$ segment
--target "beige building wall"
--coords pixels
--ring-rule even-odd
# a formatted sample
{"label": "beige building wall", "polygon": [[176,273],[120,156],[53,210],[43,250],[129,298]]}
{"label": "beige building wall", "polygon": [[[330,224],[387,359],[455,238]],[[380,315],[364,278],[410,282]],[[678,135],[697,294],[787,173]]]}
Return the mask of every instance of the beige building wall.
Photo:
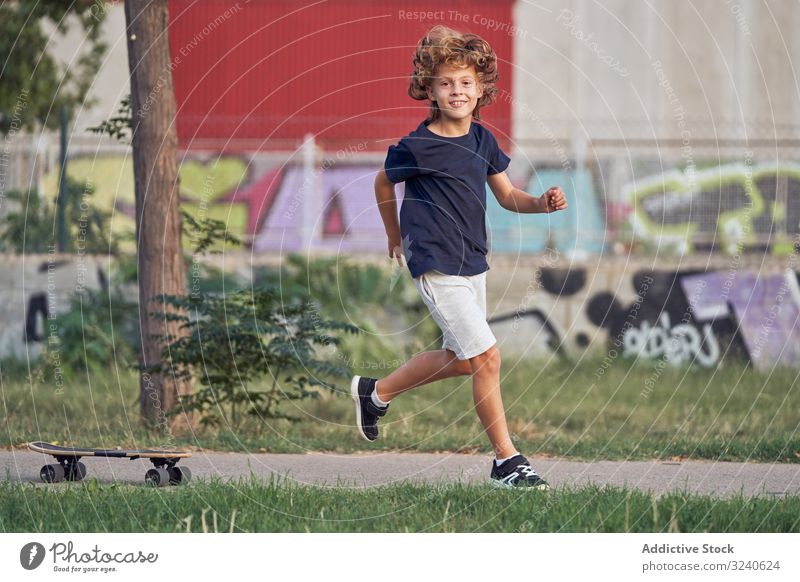
{"label": "beige building wall", "polygon": [[[122,98],[129,94],[129,70],[126,45],[124,8],[122,2],[105,3],[106,17],[103,27],[103,40],[107,43],[108,48],[105,58],[89,92],[89,98],[95,99],[96,103],[92,105],[87,104],[77,111],[71,129],[71,140],[90,137],[92,141],[97,142],[97,136],[86,132],[86,128],[96,126],[113,115],[116,111]],[[76,19],[69,33],[63,36],[55,32],[55,28],[46,18],[43,22],[43,28],[50,37],[50,53],[61,63],[68,66],[87,48],[85,37]],[[53,139],[57,141],[57,135]]]}
{"label": "beige building wall", "polygon": [[[681,140],[687,136],[700,147],[706,140],[800,140],[800,76],[794,65],[800,62],[800,4],[778,0],[695,0],[691,2],[614,0],[518,1],[514,17],[522,32],[515,37],[514,126],[519,147],[546,154],[553,139],[568,144],[606,140]],[[542,120],[553,135],[552,139],[536,119]]]}

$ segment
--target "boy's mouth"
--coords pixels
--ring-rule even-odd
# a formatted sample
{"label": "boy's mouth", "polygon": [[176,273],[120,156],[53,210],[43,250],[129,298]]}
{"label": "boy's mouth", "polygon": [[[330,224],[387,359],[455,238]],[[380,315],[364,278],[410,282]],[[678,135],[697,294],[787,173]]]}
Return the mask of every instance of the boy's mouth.
{"label": "boy's mouth", "polygon": [[467,104],[469,102],[466,100],[456,100],[454,101],[450,101],[449,103],[451,107],[455,109],[463,106]]}

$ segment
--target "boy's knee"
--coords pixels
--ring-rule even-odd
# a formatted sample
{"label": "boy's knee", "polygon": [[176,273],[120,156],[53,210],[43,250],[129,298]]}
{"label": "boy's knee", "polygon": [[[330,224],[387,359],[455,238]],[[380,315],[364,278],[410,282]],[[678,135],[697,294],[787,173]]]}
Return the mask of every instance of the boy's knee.
{"label": "boy's knee", "polygon": [[484,353],[469,359],[472,374],[499,374],[501,365],[501,359],[500,352],[495,344]]}
{"label": "boy's knee", "polygon": [[459,359],[455,353],[451,350],[446,350],[450,356],[450,366],[460,375],[472,375],[472,366],[470,360],[463,360]]}

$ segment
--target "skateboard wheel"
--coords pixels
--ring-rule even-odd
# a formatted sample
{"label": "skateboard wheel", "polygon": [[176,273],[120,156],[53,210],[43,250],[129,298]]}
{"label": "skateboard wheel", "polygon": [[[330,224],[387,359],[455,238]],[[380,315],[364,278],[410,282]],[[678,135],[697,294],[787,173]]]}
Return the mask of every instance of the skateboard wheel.
{"label": "skateboard wheel", "polygon": [[45,465],[40,471],[41,480],[46,483],[55,483],[63,481],[65,476],[65,471],[63,466],[59,464],[51,464],[49,465]]}
{"label": "skateboard wheel", "polygon": [[186,484],[191,480],[192,476],[191,470],[187,467],[180,467],[179,470],[181,473],[181,484]]}
{"label": "skateboard wheel", "polygon": [[71,466],[69,471],[66,472],[65,478],[70,481],[80,481],[84,479],[87,473],[86,466],[81,462],[77,462],[76,464]]}
{"label": "skateboard wheel", "polygon": [[169,485],[185,485],[190,481],[191,477],[191,472],[188,468],[184,467],[168,467],[169,479]]}
{"label": "skateboard wheel", "polygon": [[170,476],[168,471],[163,468],[155,468],[147,471],[145,478],[145,482],[149,485],[155,487],[159,487],[168,485],[170,481]]}

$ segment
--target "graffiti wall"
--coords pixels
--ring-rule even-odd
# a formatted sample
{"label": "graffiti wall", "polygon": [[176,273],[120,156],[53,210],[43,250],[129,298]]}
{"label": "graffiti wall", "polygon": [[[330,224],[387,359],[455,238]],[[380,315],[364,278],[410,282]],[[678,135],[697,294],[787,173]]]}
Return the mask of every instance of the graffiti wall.
{"label": "graffiti wall", "polygon": [[[716,366],[725,358],[748,360],[757,368],[765,370],[777,365],[800,367],[800,271],[789,269],[762,275],[757,271],[727,268],[718,270],[630,268],[628,264],[610,261],[587,267],[560,268],[545,266],[494,284],[489,295],[496,303],[490,322],[500,343],[515,354],[545,356],[560,355],[575,360],[588,350],[596,355],[661,360],[674,365],[694,364],[709,367]],[[527,278],[528,284],[524,293],[520,286]],[[509,296],[498,299],[500,292]]]}
{"label": "graffiti wall", "polygon": [[666,248],[672,247],[682,252],[697,250],[715,251],[733,254],[739,249],[763,250],[780,255],[792,253],[792,238],[800,232],[800,164],[771,165],[754,165],[746,159],[745,163],[718,165],[702,170],[692,167],[683,171],[675,170],[650,176],[626,185],[623,196],[629,201],[632,211],[630,221],[637,236]]}
{"label": "graffiti wall", "polygon": [[253,244],[255,252],[295,252],[304,249],[347,252],[360,251],[375,251],[385,245],[385,233],[374,196],[374,182],[377,166],[350,165],[332,168],[319,172],[305,173],[302,167],[287,167],[282,170],[273,205],[264,213]]}
{"label": "graffiti wall", "polygon": [[[354,162],[343,163],[335,156],[309,172],[300,165],[276,163],[274,155],[248,154],[214,156],[193,152],[180,162],[181,207],[192,215],[222,220],[231,232],[251,244],[256,252],[294,252],[304,249],[313,251],[368,252],[380,251],[385,243],[383,224],[374,198],[374,176],[380,165]],[[595,254],[605,249],[605,224],[602,203],[590,172],[542,168],[531,172],[518,186],[537,196],[553,185],[561,184],[572,204],[566,212],[550,215],[520,215],[501,208],[487,186],[487,228],[490,238],[490,247],[494,252],[522,254],[540,252],[552,245],[569,254]],[[69,177],[81,183],[88,182],[95,188],[94,201],[99,207],[114,211],[112,226],[114,235],[120,236],[135,231],[135,201],[131,158],[119,155],[71,157],[68,167]],[[58,174],[54,169],[45,179],[46,191],[57,191]],[[396,190],[401,201],[403,189],[401,185]]]}
{"label": "graffiti wall", "polygon": [[717,321],[728,322],[733,325],[754,365],[761,369],[768,369],[775,365],[800,366],[800,272],[788,270],[780,274],[760,276],[756,273],[726,273],[716,272],[682,277],[681,283],[684,294],[690,298],[690,305],[695,320],[710,328]]}
{"label": "graffiti wall", "polygon": [[[548,252],[533,261],[495,260],[487,278],[488,319],[505,355],[528,357],[562,357],[575,361],[588,354],[607,359],[634,358],[671,364],[713,367],[729,359],[751,362],[757,369],[768,370],[777,365],[800,368],[800,269],[787,268],[784,259],[771,258],[757,268],[720,262],[710,267],[678,265],[654,268],[645,261],[607,258],[591,263],[560,263],[561,257]],[[57,255],[2,256],[0,268],[10,275],[0,280],[0,357],[36,357],[50,335],[56,314],[64,312],[76,291],[83,288],[107,288],[107,279],[101,258]],[[247,273],[253,257],[243,255],[227,258],[228,268]]]}
{"label": "graffiti wall", "polygon": [[552,186],[561,186],[569,202],[568,210],[550,215],[527,215],[510,212],[500,207],[491,191],[487,188],[487,228],[491,235],[491,249],[495,252],[523,254],[544,252],[548,248],[556,248],[569,256],[585,256],[603,252],[606,245],[606,228],[602,198],[596,187],[592,174],[588,169],[567,169],[537,168],[520,187],[536,197]]}
{"label": "graffiti wall", "polygon": [[[562,184],[571,202],[569,211],[552,215],[520,215],[502,210],[487,189],[487,221],[493,255],[489,283],[490,317],[497,336],[512,352],[534,356],[559,354],[577,358],[586,351],[713,366],[727,357],[746,358],[762,370],[776,364],[800,366],[800,338],[796,322],[800,308],[797,268],[776,267],[781,256],[793,254],[800,231],[800,165],[765,166],[745,163],[655,174],[624,187],[630,215],[626,217],[638,237],[652,242],[661,252],[671,245],[682,254],[661,260],[658,269],[645,257],[599,255],[610,248],[605,239],[608,205],[591,172],[537,168],[520,185],[534,195],[554,184]],[[299,165],[287,165],[259,153],[216,156],[193,153],[181,163],[181,205],[192,213],[222,219],[231,231],[250,242],[255,254],[272,255],[303,250],[382,255],[386,238],[374,198],[373,181],[378,165],[353,159],[324,162],[310,171]],[[133,181],[129,157],[121,156],[70,159],[69,171],[73,178],[92,182],[97,203],[115,210],[114,231],[133,230]],[[14,300],[25,307],[4,333],[2,351],[13,349],[23,326],[38,335],[28,322],[42,296]],[[745,267],[724,256],[727,252],[737,258],[744,248],[765,260]],[[698,257],[718,257],[686,266],[690,251],[710,251]]]}
{"label": "graffiti wall", "polygon": [[[310,232],[308,243],[311,249],[373,250],[384,237],[381,219],[375,203],[373,185],[377,166],[352,164],[306,173],[301,166],[278,164],[273,157],[256,154],[218,157],[193,153],[180,164],[181,207],[192,215],[222,220],[231,232],[261,251],[294,251],[304,248],[306,231]],[[104,155],[96,157],[74,157],[69,160],[68,171],[71,178],[81,183],[89,182],[95,189],[93,202],[100,207],[114,211],[112,229],[118,237],[135,229],[135,203],[132,162],[129,156]],[[54,170],[45,179],[45,191],[57,191],[58,172]]]}
{"label": "graffiti wall", "polygon": [[0,279],[0,357],[13,357],[19,359],[37,356],[45,343],[55,335],[56,315],[67,310],[71,299],[81,289],[107,288],[107,278],[100,260],[93,257],[54,255],[4,256],[0,257],[0,268],[4,274]]}
{"label": "graffiti wall", "polygon": [[[615,241],[608,238],[606,216],[630,225],[637,241],[651,243],[652,250],[686,252],[702,251],[732,255],[740,250],[785,255],[792,253],[794,237],[800,233],[800,164],[766,165],[743,163],[649,174],[621,186],[621,196],[604,191],[604,184],[588,169],[535,168],[516,185],[537,196],[552,185],[561,185],[571,203],[567,211],[550,215],[522,215],[502,210],[487,186],[487,226],[492,252],[520,254],[539,253],[550,247],[577,258],[608,252]],[[257,153],[219,156],[192,152],[180,164],[182,207],[191,214],[223,220],[231,231],[261,252],[293,252],[301,249],[350,252],[375,251],[385,243],[380,215],[375,204],[373,182],[378,164],[361,162],[349,154],[344,162],[334,156],[309,172],[299,165],[280,163],[273,157]],[[73,179],[90,182],[96,189],[95,200],[103,208],[114,209],[114,234],[122,234],[134,230],[134,193],[130,156],[107,155],[71,158],[68,171]],[[57,191],[57,170],[46,176],[46,191]]]}
{"label": "graffiti wall", "polygon": [[[232,233],[247,241],[256,232],[261,215],[269,210],[280,176],[273,161],[267,161],[258,156],[217,156],[194,154],[189,158],[182,159],[180,167],[182,209],[197,217],[210,218],[224,221]],[[94,188],[93,203],[102,209],[113,210],[112,231],[116,237],[135,231],[135,198],[131,156],[113,155],[71,157],[68,166],[68,175],[80,183],[90,183]],[[58,173],[55,169],[45,177],[45,191],[57,192]]]}

